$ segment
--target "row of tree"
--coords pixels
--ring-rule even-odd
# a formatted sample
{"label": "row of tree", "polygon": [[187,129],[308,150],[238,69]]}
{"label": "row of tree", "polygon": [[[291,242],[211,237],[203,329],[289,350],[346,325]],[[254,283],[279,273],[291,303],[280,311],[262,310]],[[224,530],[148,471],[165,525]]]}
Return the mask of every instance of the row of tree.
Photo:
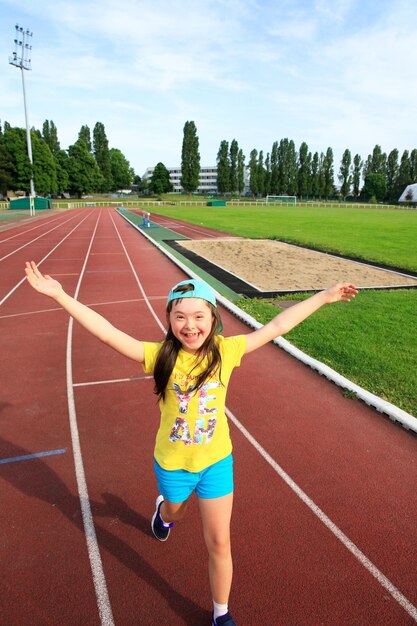
{"label": "row of tree", "polygon": [[[302,198],[329,198],[338,196],[360,198],[367,200],[373,198],[378,201],[396,202],[407,185],[417,181],[417,149],[403,151],[400,159],[398,149],[393,149],[387,156],[378,144],[364,162],[358,153],[353,158],[349,149],[344,150],[337,176],[340,183],[340,189],[335,186],[335,170],[333,150],[330,146],[325,153],[311,152],[306,142],[302,143],[297,151],[293,140],[286,138],[273,144],[271,152],[264,157],[263,151],[251,150],[249,162],[249,185],[251,193],[256,196],[277,195],[295,195]],[[222,181],[228,182],[218,191],[236,193],[241,193],[240,184],[233,175],[235,169],[233,157],[235,140],[233,140],[227,153],[227,142],[221,142],[218,154],[218,167],[229,172],[229,176],[222,174]]]}
{"label": "row of tree", "polygon": [[[337,176],[340,183],[340,190],[335,185],[335,168],[333,150],[329,146],[325,153],[311,152],[306,142],[302,142],[297,151],[294,141],[286,138],[274,142],[270,153],[252,149],[247,167],[245,157],[236,140],[222,140],[217,155],[217,184],[219,193],[242,194],[245,188],[245,170],[249,171],[249,190],[255,196],[278,195],[295,195],[302,198],[329,198],[337,196],[396,202],[407,185],[417,181],[417,149],[403,151],[401,158],[396,148],[387,155],[378,144],[364,162],[358,153],[353,158],[349,148],[344,151]],[[67,192],[78,196],[95,192],[104,193],[130,187],[133,181],[141,182],[120,150],[109,147],[104,125],[98,121],[94,127],[92,137],[88,125],[81,126],[77,141],[66,150],[61,149],[56,126],[52,121],[46,120],[41,132],[32,128],[33,171],[27,154],[26,133],[22,128],[13,128],[6,122],[0,132],[0,192],[20,189],[28,192],[30,178],[34,179],[37,193],[43,195]],[[197,130],[194,121],[187,121],[184,126],[181,159],[181,184],[186,194],[196,191],[200,182],[200,157]],[[160,161],[155,168],[148,187],[151,192],[158,194],[172,190],[168,170]]]}
{"label": "row of tree", "polygon": [[116,148],[110,148],[104,125],[100,121],[95,124],[91,138],[90,128],[86,125],[82,126],[79,132],[77,141],[66,150],[60,148],[57,129],[53,121],[45,120],[42,131],[31,129],[31,138],[33,161],[33,169],[28,156],[26,132],[23,128],[12,127],[5,121],[3,130],[0,125],[0,192],[4,195],[9,191],[21,190],[29,193],[29,180],[34,179],[35,190],[38,195],[55,195],[67,193],[78,196],[91,193],[104,193],[129,188],[133,182],[135,175],[133,168],[120,150]]}
{"label": "row of tree", "polygon": [[[329,146],[325,153],[311,152],[306,142],[302,142],[297,151],[294,141],[286,138],[273,143],[271,151],[264,156],[263,151],[251,150],[248,166],[245,165],[245,156],[234,138],[230,143],[222,139],[217,155],[217,186],[219,193],[229,193],[241,195],[245,188],[245,169],[249,170],[249,190],[254,196],[279,195],[295,195],[302,198],[317,198],[350,197],[377,201],[396,202],[407,185],[417,181],[417,149],[403,151],[401,158],[397,149],[393,149],[387,156],[377,144],[365,161],[358,153],[353,156],[348,148],[344,151],[337,176],[341,188],[335,186],[335,169],[333,149]],[[184,127],[181,167],[181,184],[186,194],[196,191],[199,185],[200,162],[199,143],[195,122],[187,121]],[[171,190],[168,171],[162,163],[158,163],[150,182],[150,190],[157,193]]]}

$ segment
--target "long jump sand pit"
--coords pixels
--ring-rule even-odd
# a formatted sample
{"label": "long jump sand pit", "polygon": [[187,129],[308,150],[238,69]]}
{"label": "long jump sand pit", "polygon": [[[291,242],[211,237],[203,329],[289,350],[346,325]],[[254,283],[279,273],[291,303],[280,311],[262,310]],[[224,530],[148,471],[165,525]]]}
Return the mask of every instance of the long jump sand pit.
{"label": "long jump sand pit", "polygon": [[417,278],[406,276],[399,273],[377,268],[336,256],[272,240],[255,240],[240,238],[224,238],[217,240],[180,240],[180,246],[215,264],[240,278],[260,290],[269,292],[311,290],[321,289],[340,281],[349,281],[361,288],[380,288],[417,286]]}

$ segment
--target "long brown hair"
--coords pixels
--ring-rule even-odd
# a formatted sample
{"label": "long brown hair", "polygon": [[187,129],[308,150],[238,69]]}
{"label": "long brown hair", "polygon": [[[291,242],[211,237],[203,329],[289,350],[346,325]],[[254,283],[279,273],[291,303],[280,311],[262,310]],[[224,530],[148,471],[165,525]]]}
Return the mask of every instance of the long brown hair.
{"label": "long brown hair", "polygon": [[[182,298],[181,297],[168,303],[166,313],[167,317],[168,329],[167,333],[156,359],[154,370],[154,392],[161,400],[165,400],[165,395],[170,377],[174,368],[177,357],[182,345],[180,341],[176,338],[172,331],[169,319],[169,315],[174,304],[181,302]],[[207,357],[208,361],[207,366],[197,377],[194,388],[196,390],[200,389],[209,378],[217,371],[221,374],[221,355],[215,340],[215,336],[221,327],[221,320],[217,308],[209,302],[205,301],[210,309],[213,317],[211,330],[205,341],[196,354],[194,363],[189,374]],[[193,290],[195,286],[191,285],[182,285],[178,289],[179,294]]]}

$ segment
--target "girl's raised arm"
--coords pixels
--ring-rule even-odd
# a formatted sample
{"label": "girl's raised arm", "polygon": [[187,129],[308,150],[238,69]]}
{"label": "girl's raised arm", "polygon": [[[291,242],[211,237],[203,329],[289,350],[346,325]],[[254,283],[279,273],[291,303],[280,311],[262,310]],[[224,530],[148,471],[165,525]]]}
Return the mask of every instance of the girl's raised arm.
{"label": "girl's raised arm", "polygon": [[73,298],[66,293],[59,282],[47,275],[43,276],[33,261],[31,263],[26,262],[25,272],[29,283],[36,291],[53,299],[61,306],[78,322],[87,330],[101,341],[125,356],[141,363],[144,361],[144,352],[143,343],[116,328],[102,316]]}
{"label": "girl's raised arm", "polygon": [[325,304],[341,301],[348,302],[355,297],[358,292],[354,284],[348,283],[339,283],[323,291],[315,294],[306,300],[302,301],[280,313],[267,324],[261,328],[251,333],[246,336],[246,354],[258,348],[279,336],[285,334]]}

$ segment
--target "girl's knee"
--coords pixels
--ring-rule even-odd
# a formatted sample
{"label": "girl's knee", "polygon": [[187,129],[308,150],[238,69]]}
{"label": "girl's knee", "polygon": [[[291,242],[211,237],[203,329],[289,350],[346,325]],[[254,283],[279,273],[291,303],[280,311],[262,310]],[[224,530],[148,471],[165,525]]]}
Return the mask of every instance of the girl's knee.
{"label": "girl's knee", "polygon": [[206,537],[206,543],[209,554],[221,556],[225,556],[231,553],[231,548],[230,533],[213,533]]}
{"label": "girl's knee", "polygon": [[167,522],[175,522],[181,520],[184,516],[186,512],[187,508],[187,502],[177,503],[172,503],[165,500],[161,507],[161,515],[163,520]]}

